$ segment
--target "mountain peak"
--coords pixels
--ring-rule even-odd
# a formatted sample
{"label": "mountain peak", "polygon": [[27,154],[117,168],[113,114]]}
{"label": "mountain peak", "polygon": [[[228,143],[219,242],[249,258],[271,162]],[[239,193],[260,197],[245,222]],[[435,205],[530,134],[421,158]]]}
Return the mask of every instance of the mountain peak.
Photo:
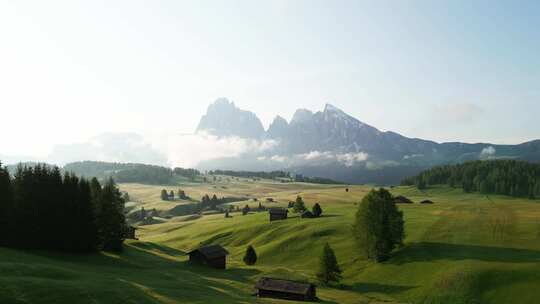
{"label": "mountain peak", "polygon": [[324,112],[343,112],[342,110],[331,104],[330,103],[326,103],[324,110]]}
{"label": "mountain peak", "polygon": [[252,112],[243,110],[237,107],[234,103],[226,98],[218,98],[215,102],[208,107],[207,112],[201,119],[196,131],[205,131],[218,136],[236,136],[250,138],[261,138],[265,132],[261,122],[257,116]]}
{"label": "mountain peak", "polygon": [[298,109],[294,114],[292,120],[291,119],[291,124],[294,123],[300,123],[312,120],[313,116],[313,112],[307,109]]}

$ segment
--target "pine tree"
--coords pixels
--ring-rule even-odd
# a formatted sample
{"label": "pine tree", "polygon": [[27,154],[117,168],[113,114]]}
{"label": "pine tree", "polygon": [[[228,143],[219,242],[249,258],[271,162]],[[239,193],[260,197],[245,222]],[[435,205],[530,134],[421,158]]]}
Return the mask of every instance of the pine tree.
{"label": "pine tree", "polygon": [[323,211],[319,204],[320,203],[315,203],[315,204],[312,208],[312,212],[315,217],[320,217]]}
{"label": "pine tree", "polygon": [[296,200],[293,206],[293,211],[296,213],[302,212],[306,210],[306,208],[303,200],[301,196],[297,196]]}
{"label": "pine tree", "polygon": [[246,250],[245,256],[243,257],[243,261],[244,261],[246,265],[253,265],[256,263],[257,259],[257,255],[255,250],[252,245],[249,245]]}
{"label": "pine tree", "polygon": [[169,194],[169,198],[170,200],[174,200],[175,199],[174,192],[171,190]]}
{"label": "pine tree", "polygon": [[103,249],[107,251],[121,251],[126,232],[127,226],[125,221],[124,208],[124,202],[118,189],[112,179],[109,179],[102,189],[101,201],[102,207],[98,222],[101,229],[101,237]]}
{"label": "pine tree", "polygon": [[6,245],[9,241],[9,231],[11,231],[10,227],[11,211],[13,207],[13,189],[10,175],[6,168],[2,166],[0,161],[0,245]]}
{"label": "pine tree", "polygon": [[330,282],[339,282],[342,277],[341,275],[342,271],[339,266],[335,254],[333,250],[327,242],[323,249],[322,254],[320,258],[320,267],[317,273],[317,277],[322,283],[327,284]]}
{"label": "pine tree", "polygon": [[353,227],[353,235],[359,247],[363,250],[365,257],[378,261],[383,261],[389,258],[390,254],[395,247],[402,244],[404,237],[404,226],[403,213],[398,210],[391,194],[386,190],[382,188],[378,190],[373,190],[364,197],[357,210]]}
{"label": "pine tree", "polygon": [[161,200],[166,201],[170,200],[169,199],[169,196],[166,189],[162,189],[161,192]]}

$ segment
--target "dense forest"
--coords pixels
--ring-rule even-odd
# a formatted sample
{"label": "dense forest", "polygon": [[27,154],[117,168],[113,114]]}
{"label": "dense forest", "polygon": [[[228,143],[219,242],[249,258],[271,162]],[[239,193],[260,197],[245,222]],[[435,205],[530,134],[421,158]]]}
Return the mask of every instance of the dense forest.
{"label": "dense forest", "polygon": [[208,172],[208,174],[213,175],[224,175],[236,177],[249,178],[273,179],[278,178],[290,178],[290,173],[283,171],[273,171],[269,172],[261,171],[244,171],[222,170],[213,170]]}
{"label": "dense forest", "polygon": [[32,167],[24,166],[19,166],[13,176],[0,163],[0,232],[0,245],[9,247],[33,249],[43,249],[76,252],[90,252],[103,249],[117,251],[122,249],[122,245],[129,228],[126,224],[124,214],[124,199],[111,178],[102,186],[95,177],[90,181],[84,178],[80,178],[71,173],[62,174],[59,168],[41,164]]}
{"label": "dense forest", "polygon": [[111,178],[120,183],[134,183],[157,184],[169,184],[173,182],[175,176],[182,176],[194,180],[196,176],[200,175],[200,172],[194,169],[176,168],[172,169],[160,166],[132,163],[115,163],[95,161],[84,161],[67,164],[63,168],[67,172],[72,172],[80,176],[91,177],[96,177],[101,180],[105,180]]}
{"label": "dense forest", "polygon": [[288,172],[282,171],[272,171],[268,172],[262,171],[244,171],[222,170],[214,170],[207,173],[213,175],[224,175],[237,177],[250,178],[273,179],[288,179],[293,180],[297,182],[314,183],[321,184],[340,184],[342,183],[331,179],[318,177],[310,177],[299,174],[292,174]]}
{"label": "dense forest", "polygon": [[402,185],[415,185],[420,189],[426,188],[430,185],[445,184],[454,187],[461,187],[466,192],[479,192],[487,194],[500,194],[518,197],[527,197],[533,199],[540,197],[540,164],[514,160],[492,160],[488,161],[474,161],[456,165],[439,166],[425,171],[413,177],[408,178],[402,181]]}

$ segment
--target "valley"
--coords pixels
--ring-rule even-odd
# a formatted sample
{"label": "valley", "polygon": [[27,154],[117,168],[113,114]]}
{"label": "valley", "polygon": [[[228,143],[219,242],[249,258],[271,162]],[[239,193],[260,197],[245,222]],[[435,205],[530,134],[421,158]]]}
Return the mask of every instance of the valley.
{"label": "valley", "polygon": [[[247,303],[286,303],[280,300],[260,299],[253,296],[253,287],[258,278],[265,276],[313,282],[319,285],[317,294],[322,303],[508,303],[518,300],[522,303],[535,303],[539,292],[533,287],[540,284],[540,203],[536,201],[494,195],[466,194],[461,190],[435,185],[424,192],[412,187],[392,187],[393,195],[403,195],[413,200],[415,204],[398,204],[404,213],[406,238],[404,247],[397,250],[389,261],[376,263],[359,258],[358,250],[351,236],[351,226],[358,202],[370,190],[371,186],[348,186],[276,182],[271,180],[232,179],[218,183],[186,183],[170,186],[131,184],[120,184],[120,189],[128,192],[133,202],[126,205],[133,211],[143,207],[164,212],[187,202],[177,201],[161,201],[159,194],[162,188],[181,189],[194,200],[199,200],[204,194],[250,198],[249,204],[255,209],[258,204],[253,197],[266,206],[285,206],[301,194],[308,208],[318,201],[323,209],[323,217],[311,219],[300,218],[297,214],[289,214],[289,219],[269,223],[268,212],[232,213],[228,219],[222,213],[197,216],[172,216],[157,224],[139,226],[137,232],[138,241],[127,241],[124,252],[86,255],[74,255],[49,252],[24,252],[1,248],[1,273],[0,302],[5,303]],[[190,264],[185,253],[202,244],[220,244],[229,251],[226,270],[215,270]],[[320,286],[315,277],[322,248],[327,241],[334,249],[345,279],[339,284],[328,287]],[[241,261],[247,245],[253,245],[259,258],[255,266],[247,266]],[[433,205],[417,204],[424,199],[433,200]],[[244,206],[246,201],[230,204]],[[270,197],[275,201],[269,204],[265,199]]]}

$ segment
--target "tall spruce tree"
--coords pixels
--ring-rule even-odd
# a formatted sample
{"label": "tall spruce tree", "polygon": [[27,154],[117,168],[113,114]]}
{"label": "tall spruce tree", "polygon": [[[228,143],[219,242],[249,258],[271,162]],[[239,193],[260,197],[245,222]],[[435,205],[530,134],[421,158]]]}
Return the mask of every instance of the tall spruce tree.
{"label": "tall spruce tree", "polygon": [[10,236],[9,232],[11,231],[10,226],[10,219],[12,219],[11,212],[13,205],[13,189],[10,175],[7,169],[3,167],[0,161],[0,245],[6,245]]}
{"label": "tall spruce tree", "polygon": [[377,261],[383,261],[389,258],[390,254],[395,247],[402,244],[404,237],[404,225],[403,214],[397,207],[390,192],[382,188],[378,190],[373,190],[364,197],[357,210],[353,227],[353,235],[357,243],[367,258]]}
{"label": "tall spruce tree", "polygon": [[98,217],[98,222],[101,229],[101,237],[103,249],[107,251],[121,251],[123,248],[123,242],[125,239],[127,228],[124,212],[124,202],[120,192],[112,179],[109,179],[104,186],[102,190],[101,201],[101,211]]}
{"label": "tall spruce tree", "polygon": [[317,277],[322,283],[327,284],[330,282],[339,282],[342,277],[341,275],[342,271],[338,264],[337,259],[333,250],[327,242],[323,249],[322,256],[321,254],[319,269],[317,273]]}

